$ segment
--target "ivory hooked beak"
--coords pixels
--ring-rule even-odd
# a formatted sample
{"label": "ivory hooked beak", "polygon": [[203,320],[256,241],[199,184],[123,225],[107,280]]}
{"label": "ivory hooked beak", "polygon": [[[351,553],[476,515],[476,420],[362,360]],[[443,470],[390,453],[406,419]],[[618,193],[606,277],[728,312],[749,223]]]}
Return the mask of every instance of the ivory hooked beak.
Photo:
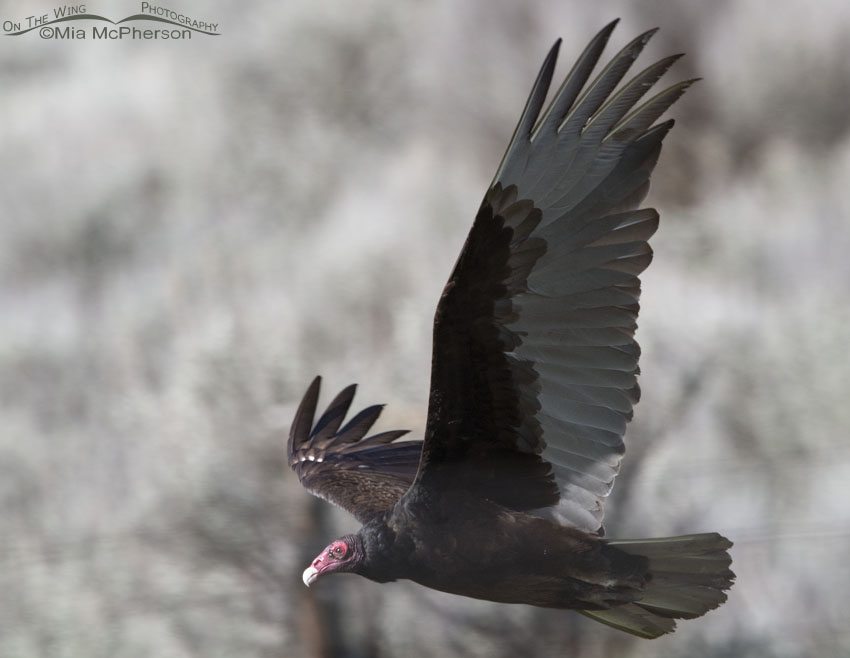
{"label": "ivory hooked beak", "polygon": [[304,570],[302,575],[302,579],[305,585],[308,587],[318,578],[319,572],[320,571],[313,566],[311,566]]}

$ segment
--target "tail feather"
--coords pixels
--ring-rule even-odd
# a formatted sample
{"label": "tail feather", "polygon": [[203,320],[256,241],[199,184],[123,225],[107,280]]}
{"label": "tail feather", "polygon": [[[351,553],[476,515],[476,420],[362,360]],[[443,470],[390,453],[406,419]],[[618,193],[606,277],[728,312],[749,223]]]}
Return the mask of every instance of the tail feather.
{"label": "tail feather", "polygon": [[659,617],[651,612],[644,609],[633,603],[630,603],[606,610],[580,611],[584,615],[616,629],[647,639],[653,639],[661,635],[672,632],[676,627],[674,619]]}
{"label": "tail feather", "polygon": [[653,638],[675,630],[675,618],[690,619],[698,617],[722,604],[727,598],[725,591],[732,586],[735,575],[729,568],[731,560],[728,550],[733,543],[716,533],[709,533],[668,538],[608,541],[609,545],[630,554],[648,558],[651,577],[639,599],[634,602],[604,610],[581,611],[587,616],[620,630],[646,638]]}

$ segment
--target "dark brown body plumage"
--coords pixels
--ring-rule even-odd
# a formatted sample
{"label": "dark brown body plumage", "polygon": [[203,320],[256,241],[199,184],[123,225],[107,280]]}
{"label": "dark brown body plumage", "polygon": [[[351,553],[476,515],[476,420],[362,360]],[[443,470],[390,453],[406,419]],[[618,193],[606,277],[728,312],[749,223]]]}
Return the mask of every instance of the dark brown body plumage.
{"label": "dark brown body plumage", "polygon": [[494,504],[484,505],[471,503],[466,499],[449,500],[448,514],[412,517],[396,511],[386,522],[398,538],[403,568],[399,576],[445,592],[505,603],[523,603],[550,608],[595,609],[635,600],[648,579],[648,560],[622,552],[594,536],[549,520],[502,508]]}

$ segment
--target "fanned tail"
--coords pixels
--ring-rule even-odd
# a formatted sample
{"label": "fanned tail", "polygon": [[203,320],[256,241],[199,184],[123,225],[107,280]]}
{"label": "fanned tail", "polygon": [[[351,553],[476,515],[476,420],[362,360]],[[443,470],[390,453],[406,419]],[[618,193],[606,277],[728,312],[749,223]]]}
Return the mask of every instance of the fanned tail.
{"label": "fanned tail", "polygon": [[650,639],[673,631],[676,626],[675,619],[690,619],[698,617],[717,607],[727,599],[725,591],[732,586],[735,575],[729,568],[731,560],[728,550],[733,543],[716,532],[667,538],[628,540],[612,540],[607,543],[629,554],[643,556],[648,559],[651,578],[639,600],[605,610],[582,611],[583,614],[605,624],[634,635]]}

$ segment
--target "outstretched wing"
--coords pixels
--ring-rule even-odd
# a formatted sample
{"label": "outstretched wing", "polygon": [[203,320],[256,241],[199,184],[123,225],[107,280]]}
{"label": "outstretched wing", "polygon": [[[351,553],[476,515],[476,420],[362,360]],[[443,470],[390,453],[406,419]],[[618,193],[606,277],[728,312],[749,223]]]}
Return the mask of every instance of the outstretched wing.
{"label": "outstretched wing", "polygon": [[408,500],[414,501],[423,488],[463,488],[517,510],[546,509],[545,513],[590,532],[601,532],[602,502],[610,491],[624,451],[623,436],[640,393],[637,383],[639,348],[634,339],[640,288],[638,276],[653,256],[647,241],[657,228],[658,214],[653,209],[637,209],[648,188],[648,180],[672,121],[652,125],[693,81],[678,83],[632,109],[679,56],[668,57],[649,67],[612,93],[655,30],[643,34],[621,50],[588,86],[587,82],[616,22],[603,29],[585,49],[545,113],[538,119],[552,77],[560,41],[552,48],[541,69],[507,152],[487,193],[438,306],[434,326],[431,391],[422,465]]}
{"label": "outstretched wing", "polygon": [[422,441],[397,441],[407,430],[389,431],[363,438],[382,412],[382,405],[368,407],[359,413],[340,429],[354,396],[356,385],[351,385],[338,394],[313,427],[313,421],[320,391],[321,377],[316,377],[302,399],[293,421],[287,446],[289,464],[296,472],[303,486],[312,493],[348,511],[363,523],[392,508],[413,481],[420,460]]}

